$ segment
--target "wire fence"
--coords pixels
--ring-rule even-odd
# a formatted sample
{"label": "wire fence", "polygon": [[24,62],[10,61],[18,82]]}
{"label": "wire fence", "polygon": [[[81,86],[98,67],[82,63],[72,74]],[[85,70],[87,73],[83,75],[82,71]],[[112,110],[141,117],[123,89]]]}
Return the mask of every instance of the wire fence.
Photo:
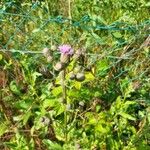
{"label": "wire fence", "polygon": [[[66,43],[71,45],[75,50],[80,49],[86,49],[85,55],[92,61],[89,63],[93,64],[103,59],[109,59],[109,67],[106,68],[106,70],[118,65],[123,59],[126,62],[123,70],[114,77],[115,78],[119,77],[126,72],[140,68],[143,66],[135,78],[140,78],[147,74],[150,71],[148,67],[144,66],[145,63],[150,66],[149,49],[150,41],[149,35],[150,31],[150,20],[146,20],[140,23],[131,24],[126,22],[116,21],[110,24],[107,24],[100,20],[92,19],[88,14],[77,20],[66,18],[62,16],[52,17],[36,11],[37,11],[38,4],[36,3],[32,5],[30,10],[26,11],[22,10],[19,6],[17,8],[17,13],[12,9],[9,8],[14,6],[11,2],[5,7],[1,7],[0,14],[0,52],[7,53],[7,52],[16,53],[20,53],[23,55],[28,55],[33,54],[42,55],[42,50],[45,46],[50,48],[54,45],[58,46]],[[140,55],[139,58],[135,56]],[[60,53],[56,51],[55,53]]]}

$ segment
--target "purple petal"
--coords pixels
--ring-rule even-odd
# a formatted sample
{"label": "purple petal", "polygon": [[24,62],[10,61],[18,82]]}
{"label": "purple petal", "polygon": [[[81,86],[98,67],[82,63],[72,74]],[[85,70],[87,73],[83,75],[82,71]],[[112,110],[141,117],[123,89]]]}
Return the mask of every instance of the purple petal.
{"label": "purple petal", "polygon": [[64,54],[72,55],[73,54],[73,50],[70,45],[61,45],[58,47],[60,52]]}

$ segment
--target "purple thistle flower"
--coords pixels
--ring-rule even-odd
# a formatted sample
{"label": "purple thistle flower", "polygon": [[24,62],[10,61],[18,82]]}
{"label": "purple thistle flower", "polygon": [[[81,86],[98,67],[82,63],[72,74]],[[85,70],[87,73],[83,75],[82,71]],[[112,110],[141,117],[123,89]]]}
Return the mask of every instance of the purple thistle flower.
{"label": "purple thistle flower", "polygon": [[61,45],[58,47],[60,52],[63,54],[72,55],[74,51],[73,50],[70,45]]}

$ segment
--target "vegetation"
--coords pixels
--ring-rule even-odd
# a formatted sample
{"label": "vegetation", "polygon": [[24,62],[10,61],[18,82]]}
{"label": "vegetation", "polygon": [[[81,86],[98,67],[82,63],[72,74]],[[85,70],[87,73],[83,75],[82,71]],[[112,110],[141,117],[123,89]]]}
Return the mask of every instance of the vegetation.
{"label": "vegetation", "polygon": [[149,12],[150,2],[147,0],[79,0],[31,0],[2,0],[0,3],[0,150],[61,150],[150,150],[150,53],[149,49],[150,43],[150,20]]}

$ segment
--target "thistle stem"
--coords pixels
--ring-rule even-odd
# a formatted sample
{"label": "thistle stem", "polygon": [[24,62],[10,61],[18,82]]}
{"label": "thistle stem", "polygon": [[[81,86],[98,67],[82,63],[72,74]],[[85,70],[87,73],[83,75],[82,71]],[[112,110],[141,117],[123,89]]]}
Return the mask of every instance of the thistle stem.
{"label": "thistle stem", "polygon": [[65,82],[66,70],[64,69],[61,73],[62,77],[61,75],[62,80],[61,78],[62,82],[61,80],[62,88],[62,92],[63,96],[62,94],[63,98],[63,103],[65,107],[64,116],[64,126],[65,130],[64,128],[65,133],[64,131],[65,139],[66,143],[67,141],[67,109],[66,108],[67,104],[67,100],[66,87]]}
{"label": "thistle stem", "polygon": [[71,0],[68,0],[68,14],[70,21],[72,19],[71,12]]}

